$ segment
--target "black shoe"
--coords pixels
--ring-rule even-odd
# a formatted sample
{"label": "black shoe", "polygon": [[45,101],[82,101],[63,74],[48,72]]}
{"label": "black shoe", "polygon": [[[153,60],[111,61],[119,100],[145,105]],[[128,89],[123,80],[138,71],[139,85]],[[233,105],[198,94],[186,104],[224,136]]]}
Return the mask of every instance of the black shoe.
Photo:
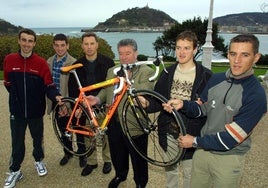
{"label": "black shoe", "polygon": [[61,159],[59,164],[62,166],[68,163],[69,159],[73,156],[71,155],[65,154],[63,158]]}
{"label": "black shoe", "polygon": [[81,168],[85,167],[87,165],[87,161],[85,157],[80,157],[79,160],[79,164]]}
{"label": "black shoe", "polygon": [[117,188],[120,183],[126,180],[127,179],[123,179],[119,177],[114,177],[110,182],[108,186],[108,188]]}
{"label": "black shoe", "polygon": [[104,162],[103,170],[102,170],[104,174],[109,174],[107,173],[111,172],[112,168],[111,162]]}
{"label": "black shoe", "polygon": [[82,176],[86,176],[90,174],[93,170],[94,169],[98,167],[97,163],[96,165],[89,165],[87,164],[84,169],[83,169],[81,174]]}

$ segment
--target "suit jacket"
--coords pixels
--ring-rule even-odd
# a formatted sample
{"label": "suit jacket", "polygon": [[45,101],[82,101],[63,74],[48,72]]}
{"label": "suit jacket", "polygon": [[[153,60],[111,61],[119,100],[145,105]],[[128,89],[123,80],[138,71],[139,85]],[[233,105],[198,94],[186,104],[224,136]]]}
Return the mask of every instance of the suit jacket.
{"label": "suit jacket", "polygon": [[[134,83],[133,85],[135,89],[144,89],[153,90],[155,82],[153,81],[149,81],[149,79],[154,73],[153,69],[146,65],[142,65],[142,66],[135,67],[133,70],[133,75]],[[106,102],[107,105],[111,104],[114,96],[113,91],[114,90],[114,86],[110,86],[101,90],[97,96],[100,100],[100,103],[102,103]],[[121,117],[124,102],[126,98],[126,95],[125,95],[122,100],[118,107],[117,111],[119,115],[119,117],[118,115],[121,125],[122,123],[122,115]],[[117,66],[110,68],[108,71],[106,80],[116,77],[115,76],[113,72],[113,69],[121,65],[117,65]]]}
{"label": "suit jacket", "polygon": [[[62,96],[67,97],[68,95],[68,87],[69,73],[62,73],[60,76],[60,91],[59,91]],[[77,60],[68,53],[67,54],[67,58],[62,67],[71,65]],[[54,57],[55,59],[56,54],[47,59],[47,61],[52,75],[53,61]],[[47,115],[48,113],[49,115],[52,110],[52,101],[48,99],[47,100]]]}

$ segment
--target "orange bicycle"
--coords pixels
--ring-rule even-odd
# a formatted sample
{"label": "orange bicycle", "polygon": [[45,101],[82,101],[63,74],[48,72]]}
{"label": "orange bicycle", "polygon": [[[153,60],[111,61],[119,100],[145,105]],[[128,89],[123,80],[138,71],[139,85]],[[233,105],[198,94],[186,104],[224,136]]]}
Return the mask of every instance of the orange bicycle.
{"label": "orange bicycle", "polygon": [[[95,149],[97,140],[103,136],[108,128],[109,122],[115,113],[120,102],[124,102],[122,113],[118,115],[122,120],[122,128],[129,141],[135,150],[146,160],[152,164],[159,166],[168,166],[177,163],[184,154],[185,149],[179,147],[177,139],[175,135],[186,134],[183,122],[177,111],[174,109],[170,115],[173,119],[172,128],[174,134],[169,134],[161,135],[158,128],[165,125],[159,124],[158,120],[161,115],[161,111],[164,111],[161,104],[168,101],[164,97],[156,92],[149,90],[136,90],[132,84],[132,79],[128,77],[127,71],[131,71],[133,67],[145,64],[155,67],[155,75],[149,79],[154,80],[158,77],[160,63],[164,66],[161,58],[158,57],[152,60],[136,62],[135,64],[122,65],[113,70],[117,77],[89,86],[82,87],[76,72],[76,68],[83,66],[82,64],[77,64],[62,68],[62,72],[69,72],[74,74],[79,87],[80,93],[78,98],[74,98],[66,97],[62,98],[62,103],[56,105],[52,114],[52,119],[54,130],[59,141],[66,150],[76,156],[90,155]],[[115,97],[113,103],[108,107],[104,105],[100,106],[91,106],[86,99],[85,92],[114,85],[119,84],[118,89],[114,89],[114,93]],[[146,153],[140,150],[132,139],[145,134],[148,136],[148,150]],[[148,110],[143,107],[138,96],[142,96],[149,101],[154,101],[154,104],[161,106],[160,110]],[[164,150],[159,143],[160,136],[167,139],[167,146]],[[126,101],[122,101],[124,94],[127,95]]]}

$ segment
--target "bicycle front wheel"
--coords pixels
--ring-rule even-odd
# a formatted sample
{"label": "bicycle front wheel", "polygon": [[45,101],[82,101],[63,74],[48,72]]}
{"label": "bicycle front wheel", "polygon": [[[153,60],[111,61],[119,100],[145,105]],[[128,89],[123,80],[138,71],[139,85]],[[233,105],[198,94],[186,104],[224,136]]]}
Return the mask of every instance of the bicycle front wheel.
{"label": "bicycle front wheel", "polygon": [[[163,96],[156,92],[148,90],[135,90],[133,95],[128,95],[128,97],[124,104],[122,112],[122,128],[128,139],[130,143],[137,152],[146,160],[152,164],[163,167],[172,165],[178,162],[185,153],[185,149],[178,146],[178,138],[179,134],[184,135],[186,134],[185,128],[182,120],[178,112],[174,109],[171,113],[165,112],[162,106],[162,103],[166,103],[168,101]],[[148,107],[143,108],[139,100],[138,96],[141,96],[148,100],[150,104]],[[144,146],[144,142],[148,146],[146,149]],[[144,140],[143,141],[142,145],[140,139]]]}
{"label": "bicycle front wheel", "polygon": [[[72,154],[76,156],[88,156],[95,150],[96,144],[96,138],[94,133],[95,127],[91,124],[91,120],[84,106],[79,103],[75,110],[74,107],[76,102],[74,98],[66,97],[61,99],[63,104],[60,105],[58,104],[54,107],[52,115],[52,122],[55,134],[60,143],[63,147],[65,152]],[[71,116],[72,112],[78,109],[82,110],[80,111],[79,117]],[[87,131],[92,133],[92,136],[75,132],[75,130]],[[67,125],[70,120],[70,126],[71,130],[67,131]]]}

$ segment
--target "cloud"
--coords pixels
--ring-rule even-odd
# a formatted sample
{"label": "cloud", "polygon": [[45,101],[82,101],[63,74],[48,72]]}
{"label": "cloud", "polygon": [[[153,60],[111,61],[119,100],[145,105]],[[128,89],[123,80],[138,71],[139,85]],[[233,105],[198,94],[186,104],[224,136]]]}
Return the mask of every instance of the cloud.
{"label": "cloud", "polygon": [[[157,9],[163,11],[179,22],[199,16],[203,19],[207,18],[209,15],[209,10],[210,0],[189,0],[185,1],[171,0],[98,0],[93,2],[86,0],[48,0],[44,1],[28,0],[0,0],[0,18],[1,18],[15,25],[20,25],[24,27],[72,27],[86,26],[91,27],[96,25],[100,22],[104,22],[115,14],[121,11],[136,7],[144,7],[148,4],[150,8]],[[260,5],[266,0],[234,0],[230,5],[230,2],[225,0],[214,0],[214,7],[213,16],[216,17],[228,14],[235,13],[259,11],[260,13]]]}

